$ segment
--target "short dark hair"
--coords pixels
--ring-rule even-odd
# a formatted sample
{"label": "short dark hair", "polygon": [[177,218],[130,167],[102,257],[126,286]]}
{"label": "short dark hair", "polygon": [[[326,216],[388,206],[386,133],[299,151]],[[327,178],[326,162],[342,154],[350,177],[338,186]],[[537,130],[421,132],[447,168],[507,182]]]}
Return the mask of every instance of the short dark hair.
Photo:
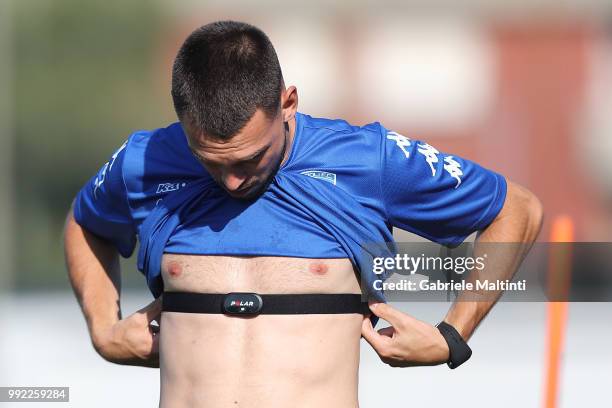
{"label": "short dark hair", "polygon": [[258,109],[262,109],[268,118],[274,118],[279,111],[281,90],[283,81],[281,69],[274,47],[264,32],[249,24],[232,21],[219,21],[202,26],[190,34],[181,47],[175,59],[172,74],[172,98],[178,118],[182,121],[186,120],[207,135],[217,138],[227,139],[239,132]]}

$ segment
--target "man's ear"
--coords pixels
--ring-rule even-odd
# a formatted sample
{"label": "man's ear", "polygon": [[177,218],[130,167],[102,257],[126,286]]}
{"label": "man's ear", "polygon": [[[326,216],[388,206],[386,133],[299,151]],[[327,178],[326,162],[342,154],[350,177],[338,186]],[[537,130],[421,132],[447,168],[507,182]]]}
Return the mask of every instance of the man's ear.
{"label": "man's ear", "polygon": [[298,105],[298,96],[297,89],[294,85],[282,90],[281,101],[281,106],[283,121],[287,122],[295,117]]}

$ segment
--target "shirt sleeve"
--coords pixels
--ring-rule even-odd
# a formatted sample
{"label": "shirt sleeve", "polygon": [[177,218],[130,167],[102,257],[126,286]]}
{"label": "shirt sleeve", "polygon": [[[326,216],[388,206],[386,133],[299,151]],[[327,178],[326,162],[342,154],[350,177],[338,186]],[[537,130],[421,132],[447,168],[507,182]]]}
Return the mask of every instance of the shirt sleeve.
{"label": "shirt sleeve", "polygon": [[389,223],[394,226],[414,233],[437,243],[453,247],[460,244],[472,233],[483,229],[491,223],[503,207],[506,195],[506,181],[504,177],[473,162],[454,155],[442,153],[424,141],[414,140],[382,127],[383,146],[381,153],[381,192]]}
{"label": "shirt sleeve", "polygon": [[123,164],[127,143],[127,141],[115,152],[107,163],[103,165],[99,172],[86,183],[76,196],[74,206],[74,218],[79,225],[90,232],[112,243],[123,257],[129,257],[133,252],[136,242],[136,232],[127,197],[127,193],[123,177]]}

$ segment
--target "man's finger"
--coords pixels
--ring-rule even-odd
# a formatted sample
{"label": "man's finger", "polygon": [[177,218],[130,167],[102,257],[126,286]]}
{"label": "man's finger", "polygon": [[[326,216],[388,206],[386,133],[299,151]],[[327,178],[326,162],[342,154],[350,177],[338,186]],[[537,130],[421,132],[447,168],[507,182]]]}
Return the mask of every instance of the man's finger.
{"label": "man's finger", "polygon": [[393,336],[395,333],[395,329],[391,326],[390,326],[378,330],[378,333],[383,336],[389,337],[393,337]]}
{"label": "man's finger", "polygon": [[385,353],[388,348],[390,344],[391,339],[388,337],[379,334],[374,328],[369,318],[365,318],[362,323],[362,335],[365,340],[370,344],[379,355]]}
{"label": "man's finger", "polygon": [[409,315],[405,314],[389,305],[385,303],[371,303],[369,306],[371,311],[377,316],[385,320],[390,323],[393,327],[399,328],[403,327],[406,317],[410,317]]}

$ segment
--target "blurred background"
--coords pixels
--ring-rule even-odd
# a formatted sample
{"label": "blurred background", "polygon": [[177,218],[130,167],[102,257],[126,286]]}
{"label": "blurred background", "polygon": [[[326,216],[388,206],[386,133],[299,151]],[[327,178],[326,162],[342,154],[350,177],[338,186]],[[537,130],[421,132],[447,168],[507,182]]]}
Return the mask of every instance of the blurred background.
{"label": "blurred background", "polygon": [[[548,241],[554,217],[567,214],[573,222],[576,241],[612,241],[612,3],[607,0],[527,1],[523,0],[397,1],[313,1],[297,4],[268,0],[255,2],[108,0],[0,0],[0,321],[4,330],[0,340],[0,386],[53,385],[71,387],[72,406],[105,406],[114,403],[154,406],[158,398],[159,378],[156,370],[112,366],[98,358],[89,344],[86,327],[70,289],[64,268],[61,237],[64,218],[74,195],[134,130],[161,127],[175,120],[170,94],[171,62],[181,42],[195,27],[219,19],[235,19],[255,24],[265,31],[276,46],[286,83],[299,87],[300,111],[315,116],[347,119],[356,125],[376,121],[407,136],[425,140],[440,150],[467,157],[531,189],[543,202],[547,218],[539,240]],[[457,404],[478,407],[542,406],[546,344],[546,304],[499,303],[470,342],[475,352],[473,360],[456,372],[441,367],[398,370],[383,366],[368,347],[363,347],[360,394],[362,407]],[[572,303],[569,308],[568,330],[562,360],[558,406],[601,405],[612,382],[610,339],[612,332],[611,303]],[[133,259],[124,261],[124,315],[132,312],[151,300]],[[405,311],[433,323],[442,319],[449,304],[400,304]],[[399,232],[399,241],[412,238]]]}

